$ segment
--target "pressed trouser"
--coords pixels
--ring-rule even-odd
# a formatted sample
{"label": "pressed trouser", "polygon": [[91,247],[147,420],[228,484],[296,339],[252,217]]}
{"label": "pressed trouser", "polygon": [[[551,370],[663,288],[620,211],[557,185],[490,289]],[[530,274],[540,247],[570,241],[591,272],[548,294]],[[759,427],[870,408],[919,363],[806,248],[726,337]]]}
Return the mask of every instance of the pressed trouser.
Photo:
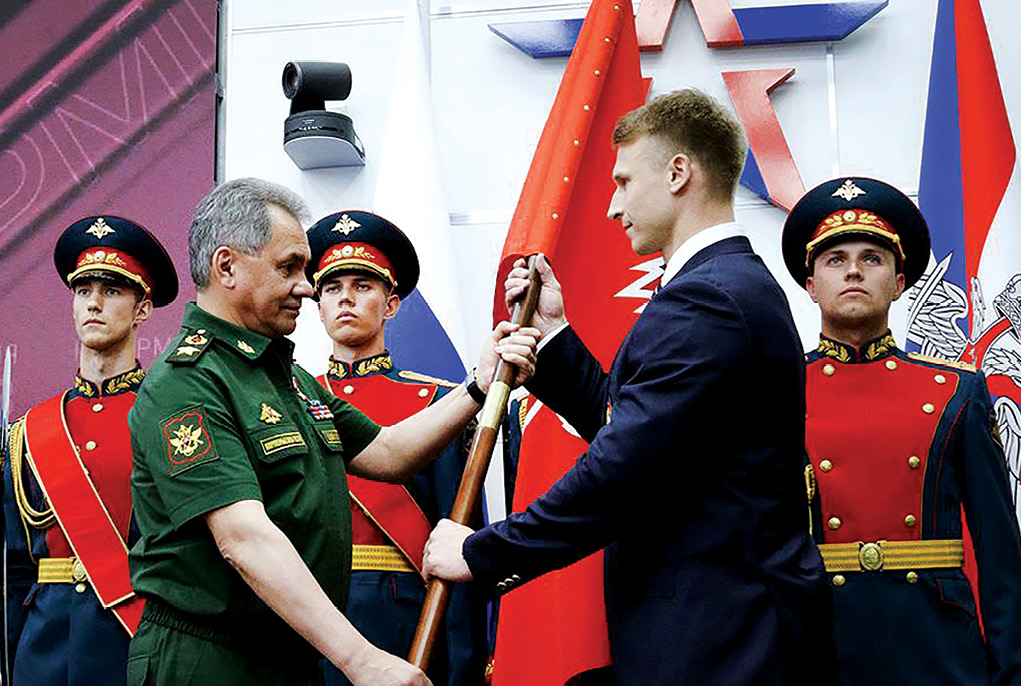
{"label": "pressed trouser", "polygon": [[306,646],[297,648],[285,641],[277,643],[275,649],[269,651],[264,644],[253,649],[246,645],[245,639],[190,622],[165,607],[153,611],[148,606],[129,648],[127,667],[127,686],[319,686],[321,682],[315,653]]}

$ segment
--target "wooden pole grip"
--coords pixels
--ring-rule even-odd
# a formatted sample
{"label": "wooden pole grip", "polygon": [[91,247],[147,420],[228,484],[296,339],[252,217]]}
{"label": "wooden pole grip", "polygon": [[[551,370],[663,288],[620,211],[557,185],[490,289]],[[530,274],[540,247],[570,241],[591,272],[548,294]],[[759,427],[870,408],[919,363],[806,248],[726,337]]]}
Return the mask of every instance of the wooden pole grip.
{"label": "wooden pole grip", "polygon": [[[451,520],[460,524],[470,524],[472,514],[478,506],[486,473],[489,466],[502,419],[505,414],[515,369],[501,359],[498,363],[483,406],[469,456],[451,513]],[[452,583],[434,577],[429,583],[425,600],[409,653],[408,662],[426,671],[438,637],[443,616],[449,601]],[[537,270],[536,258],[532,256],[528,261],[529,285],[523,298],[516,304],[512,313],[512,323],[528,325],[536,309],[541,288],[541,280]]]}

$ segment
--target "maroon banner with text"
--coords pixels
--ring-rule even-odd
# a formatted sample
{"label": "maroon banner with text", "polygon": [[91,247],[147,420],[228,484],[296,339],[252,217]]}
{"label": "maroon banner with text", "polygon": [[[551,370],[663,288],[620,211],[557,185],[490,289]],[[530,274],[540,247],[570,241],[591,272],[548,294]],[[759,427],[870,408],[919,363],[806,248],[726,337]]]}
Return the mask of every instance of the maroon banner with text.
{"label": "maroon banner with text", "polygon": [[70,293],[53,266],[52,250],[57,237],[72,222],[85,215],[110,214],[127,217],[151,229],[167,248],[177,268],[182,291],[174,305],[157,310],[139,332],[139,359],[145,367],[166,347],[178,327],[184,303],[194,298],[187,262],[187,230],[196,202],[213,187],[215,163],[215,87],[217,16],[215,0],[81,0],[9,0],[0,6],[0,209],[0,346],[12,346],[12,414],[16,417],[32,405],[69,386],[77,366],[77,342],[72,324]]}

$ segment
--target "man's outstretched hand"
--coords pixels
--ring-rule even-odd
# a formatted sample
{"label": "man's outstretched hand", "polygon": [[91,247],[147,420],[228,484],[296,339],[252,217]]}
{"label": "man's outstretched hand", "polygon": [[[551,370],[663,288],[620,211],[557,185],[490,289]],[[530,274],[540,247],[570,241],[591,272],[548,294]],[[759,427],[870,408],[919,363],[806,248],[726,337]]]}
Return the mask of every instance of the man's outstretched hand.
{"label": "man's outstretched hand", "polygon": [[472,577],[470,570],[462,554],[462,547],[465,540],[473,532],[470,528],[447,519],[441,519],[432,532],[425,547],[423,559],[423,573],[427,579],[434,577],[450,581],[459,582],[470,581]]}
{"label": "man's outstretched hand", "polygon": [[500,358],[514,367],[515,372],[510,387],[515,388],[525,383],[535,373],[537,343],[540,337],[539,329],[529,327],[523,327],[507,322],[500,322],[487,339],[482,350],[476,372],[476,382],[483,392],[487,393],[494,374],[497,363]]}

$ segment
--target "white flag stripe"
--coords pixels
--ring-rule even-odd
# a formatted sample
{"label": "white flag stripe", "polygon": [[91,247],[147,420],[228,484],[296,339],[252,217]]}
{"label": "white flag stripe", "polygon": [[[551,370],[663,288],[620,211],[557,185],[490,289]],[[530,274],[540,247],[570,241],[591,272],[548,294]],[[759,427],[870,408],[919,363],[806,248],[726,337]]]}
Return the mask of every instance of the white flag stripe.
{"label": "white flag stripe", "polygon": [[460,298],[457,287],[449,220],[441,178],[432,107],[429,62],[429,0],[408,0],[393,95],[385,131],[374,202],[374,211],[393,222],[406,233],[414,244],[421,266],[418,288],[449,337],[464,364],[466,360],[466,341]]}
{"label": "white flag stripe", "polygon": [[[979,312],[986,327],[1000,316],[993,307],[993,300],[1004,290],[1011,279],[1021,272],[1021,170],[1015,158],[1014,170],[991,226],[982,253],[977,274],[982,290],[982,308]],[[977,336],[982,331],[972,331],[972,337]]]}

